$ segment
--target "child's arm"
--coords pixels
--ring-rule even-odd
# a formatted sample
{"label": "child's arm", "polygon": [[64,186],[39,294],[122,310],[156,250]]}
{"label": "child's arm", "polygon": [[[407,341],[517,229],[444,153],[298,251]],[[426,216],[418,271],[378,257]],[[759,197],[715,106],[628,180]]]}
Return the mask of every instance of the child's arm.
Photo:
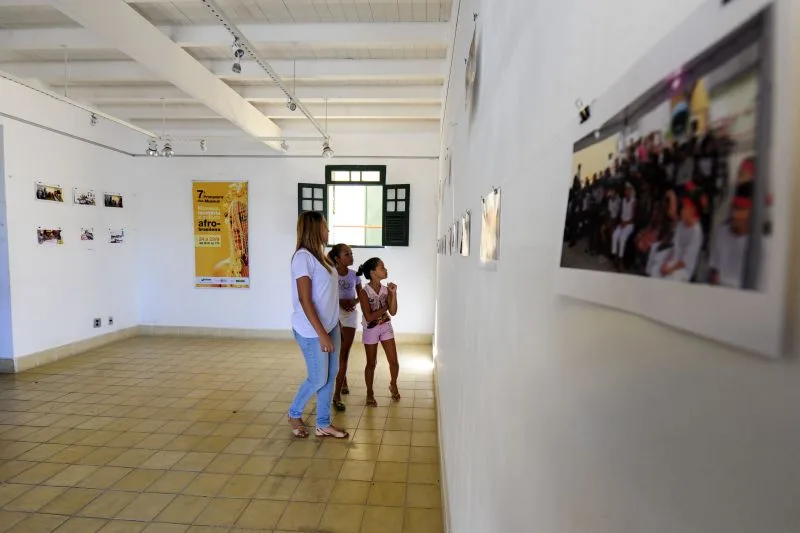
{"label": "child's arm", "polygon": [[388,291],[388,310],[391,316],[395,316],[397,312],[397,286],[393,283],[389,283],[387,287]]}
{"label": "child's arm", "polygon": [[358,293],[361,307],[364,319],[367,323],[378,319],[388,310],[388,306],[384,306],[374,311],[371,310],[368,297],[365,290],[364,292],[363,290]]}

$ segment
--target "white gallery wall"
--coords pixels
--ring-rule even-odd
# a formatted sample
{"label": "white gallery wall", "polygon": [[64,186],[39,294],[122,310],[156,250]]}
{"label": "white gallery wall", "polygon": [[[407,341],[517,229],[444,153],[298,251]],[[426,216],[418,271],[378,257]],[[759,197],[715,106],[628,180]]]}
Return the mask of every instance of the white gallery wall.
{"label": "white gallery wall", "polygon": [[[389,268],[391,280],[398,284],[401,310],[394,322],[398,333],[430,335],[433,329],[436,206],[435,191],[438,162],[435,158],[439,135],[423,136],[433,157],[410,159],[387,158],[365,159],[336,158],[329,160],[318,158],[211,158],[138,159],[137,199],[140,203],[139,231],[141,236],[139,263],[142,324],[155,326],[245,329],[291,335],[291,291],[290,261],[295,247],[298,209],[297,183],[325,183],[325,163],[340,165],[354,164],[387,165],[387,184],[411,184],[410,246],[378,249],[354,249],[355,266],[373,256],[381,257]],[[228,181],[247,180],[249,184],[249,236],[251,284],[250,289],[199,289],[194,287],[194,247],[191,185],[192,181]],[[411,146],[421,141],[418,135],[405,140],[400,136],[384,142],[393,154],[405,154],[404,141]],[[362,138],[361,145],[369,148],[370,139]]]}
{"label": "white gallery wall", "polygon": [[[440,236],[463,211],[472,210],[471,257],[442,256],[438,259],[435,345],[440,417],[450,531],[454,533],[483,533],[489,531],[534,531],[568,533],[737,533],[794,531],[800,521],[800,464],[796,458],[800,439],[800,369],[795,359],[771,362],[632,315],[558,296],[555,289],[577,114],[575,99],[589,102],[599,97],[669,32],[703,4],[704,0],[583,2],[576,0],[553,2],[461,0],[442,150],[452,152],[452,185],[446,188],[438,220]],[[500,262],[493,271],[479,266],[480,198],[495,185],[502,188]],[[473,117],[464,112],[464,62],[472,35],[475,11],[480,25],[479,83]],[[792,0],[779,0],[781,26],[800,38],[800,7]],[[797,120],[797,110],[779,110],[782,120]],[[747,8],[748,0],[733,0],[728,9]],[[793,293],[792,310],[800,302]]]}
{"label": "white gallery wall", "polygon": [[[10,286],[11,336],[15,358],[138,325],[135,285],[136,271],[135,199],[131,194],[134,174],[131,157],[4,116],[0,116],[3,138],[3,183],[7,226],[9,279],[0,280]],[[124,147],[132,140],[132,134],[105,120],[91,127],[88,113],[5,80],[0,80],[0,112],[93,141]],[[63,186],[64,203],[36,201],[34,184],[39,181]],[[72,205],[72,187],[94,188],[100,199],[97,207]],[[60,246],[39,246],[36,231],[40,228],[62,228],[64,244]],[[103,191],[125,194],[126,206],[122,209],[109,209],[102,206]],[[108,230],[112,227],[125,227],[128,239],[124,244],[108,244]],[[80,241],[80,228],[94,228],[96,240],[90,243]],[[102,328],[94,328],[93,318],[102,318]],[[114,325],[109,327],[107,318],[114,317]]]}

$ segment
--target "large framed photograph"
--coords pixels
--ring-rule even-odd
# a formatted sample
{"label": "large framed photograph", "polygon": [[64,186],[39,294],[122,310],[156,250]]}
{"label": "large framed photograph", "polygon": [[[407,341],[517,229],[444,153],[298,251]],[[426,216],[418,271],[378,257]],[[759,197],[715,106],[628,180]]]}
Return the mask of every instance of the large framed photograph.
{"label": "large framed photograph", "polygon": [[47,201],[63,203],[64,202],[63,195],[63,188],[59,185],[53,185],[40,182],[35,183],[35,198],[40,201]]}
{"label": "large framed photograph", "polygon": [[778,245],[786,236],[786,224],[779,223],[780,200],[787,181],[777,171],[789,154],[777,152],[772,141],[777,138],[772,87],[777,85],[775,9],[771,0],[726,5],[709,1],[637,64],[633,70],[592,107],[593,118],[581,127],[574,144],[570,177],[565,176],[567,195],[559,276],[560,293],[632,311],[687,330],[763,354],[780,354],[786,261]]}

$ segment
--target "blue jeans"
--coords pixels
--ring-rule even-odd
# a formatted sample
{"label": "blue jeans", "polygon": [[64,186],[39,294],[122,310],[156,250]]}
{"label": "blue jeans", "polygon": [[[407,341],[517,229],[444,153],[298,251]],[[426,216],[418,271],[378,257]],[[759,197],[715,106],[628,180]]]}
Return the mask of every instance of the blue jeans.
{"label": "blue jeans", "polygon": [[327,353],[322,351],[318,337],[308,338],[300,336],[295,330],[294,336],[303,354],[307,367],[308,377],[305,382],[301,385],[291,406],[289,412],[290,418],[301,418],[306,405],[313,395],[317,394],[317,412],[316,427],[325,428],[331,425],[331,406],[334,386],[339,367],[339,355],[341,344],[340,329],[337,325],[329,334],[334,346],[333,352]]}

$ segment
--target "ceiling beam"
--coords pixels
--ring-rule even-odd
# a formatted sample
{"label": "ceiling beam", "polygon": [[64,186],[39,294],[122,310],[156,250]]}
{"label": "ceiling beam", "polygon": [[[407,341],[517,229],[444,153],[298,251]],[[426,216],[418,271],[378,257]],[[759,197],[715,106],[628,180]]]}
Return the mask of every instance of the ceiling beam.
{"label": "ceiling beam", "polygon": [[[53,0],[54,6],[105,41],[137,62],[128,62],[138,69],[170,82],[243,130],[254,137],[272,137],[282,135],[279,126],[271,121],[226,84],[220,80],[184,50],[172,41],[122,0]],[[269,146],[281,151],[280,143],[268,142]],[[41,76],[27,76],[41,79]]]}
{"label": "ceiling beam", "polygon": [[[341,44],[356,45],[445,44],[448,24],[444,23],[311,23],[307,24],[243,24],[238,26],[246,37],[256,45],[264,44],[295,43],[299,45],[320,44]],[[32,28],[0,31],[0,49],[29,50],[52,50],[64,48],[86,50],[109,49],[111,44],[84,28]],[[185,26],[164,26],[157,28],[181,47],[228,47],[231,43],[230,34],[221,26]]]}
{"label": "ceiling beam", "polygon": [[[429,120],[440,118],[441,104],[392,104],[388,105],[358,104],[329,104],[327,110],[328,120],[359,119],[420,119]],[[102,111],[112,116],[125,120],[159,120],[162,115],[161,105],[120,105],[99,107]],[[221,118],[217,114],[202,105],[190,105],[166,105],[165,114],[167,121],[176,120],[203,120]],[[299,111],[292,112],[283,104],[263,104],[255,106],[266,116],[276,120],[301,120],[305,118]],[[317,117],[324,117],[326,112],[325,104],[309,104],[308,110]]]}
{"label": "ceiling beam", "polygon": [[[75,61],[68,63],[69,82],[91,82],[95,83],[129,81],[142,82],[166,80],[178,86],[187,85],[181,72],[166,65],[178,60],[185,66],[189,58],[193,63],[192,70],[195,75],[201,76],[199,68],[205,71],[203,78],[213,77],[234,80],[269,80],[267,74],[252,60],[241,61],[242,71],[240,75],[232,72],[232,60],[219,60],[197,61],[151,26],[167,43],[146,48],[132,43],[121,43],[127,49],[118,49],[138,61]],[[446,61],[439,59],[357,60],[326,59],[322,60],[297,60],[297,79],[322,78],[373,78],[444,77]],[[0,69],[22,78],[36,78],[48,82],[59,82],[63,80],[65,67],[62,62],[0,62]],[[279,60],[269,62],[281,78],[290,79],[293,75],[293,61]],[[134,40],[138,37],[133,33],[128,40]],[[109,26],[104,31],[113,32],[114,28]],[[165,46],[172,46],[168,54]],[[114,3],[121,0],[108,0]],[[89,0],[78,0],[83,3]]]}
{"label": "ceiling beam", "polygon": [[[440,102],[442,97],[442,86],[432,85],[385,85],[375,86],[334,85],[330,86],[298,86],[295,94],[305,102],[318,103],[327,98],[330,103],[352,103],[356,102],[377,103],[433,103]],[[99,104],[138,104],[159,103],[162,98],[171,103],[192,103],[196,100],[179,89],[170,85],[136,86],[93,86],[70,86],[69,91],[70,97],[81,101]],[[238,86],[233,88],[240,96],[253,103],[284,103],[286,98],[280,90],[272,86]]]}

